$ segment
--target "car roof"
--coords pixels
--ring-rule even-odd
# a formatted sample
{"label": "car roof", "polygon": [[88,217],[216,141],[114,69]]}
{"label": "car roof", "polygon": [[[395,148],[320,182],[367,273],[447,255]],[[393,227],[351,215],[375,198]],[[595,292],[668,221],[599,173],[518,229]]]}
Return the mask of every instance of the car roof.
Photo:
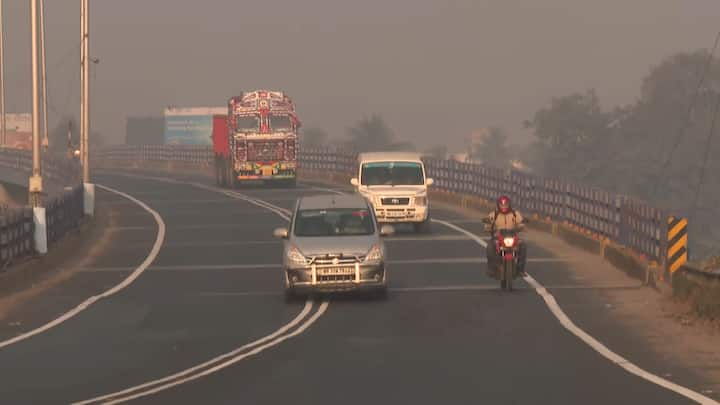
{"label": "car roof", "polygon": [[368,162],[401,161],[422,162],[421,158],[422,154],[417,152],[366,152],[358,154],[358,159],[359,163]]}
{"label": "car roof", "polygon": [[301,197],[299,203],[299,209],[322,209],[337,208],[346,209],[369,208],[367,200],[362,196],[358,194],[344,194],[340,195],[336,194],[324,194],[322,195],[318,195]]}

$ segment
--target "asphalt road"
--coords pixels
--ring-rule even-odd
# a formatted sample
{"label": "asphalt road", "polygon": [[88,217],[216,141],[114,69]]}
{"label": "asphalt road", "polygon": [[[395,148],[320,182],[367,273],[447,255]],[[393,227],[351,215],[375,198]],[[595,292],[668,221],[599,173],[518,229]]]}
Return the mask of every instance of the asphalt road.
{"label": "asphalt road", "polygon": [[[96,181],[132,195],[157,211],[165,225],[165,236],[157,258],[134,282],[112,296],[100,300],[58,326],[0,350],[0,404],[66,404],[100,397],[153,381],[145,387],[107,399],[133,399],[132,403],[171,404],[347,404],[390,403],[443,404],[487,403],[606,404],[681,404],[693,401],[629,373],[607,359],[563,327],[534,288],[521,280],[515,293],[501,293],[495,281],[484,276],[484,249],[472,238],[437,222],[428,236],[402,232],[387,240],[391,291],[388,300],[335,296],[323,301],[285,303],[282,294],[282,278],[279,268],[281,246],[272,236],[272,228],[286,224],[283,217],[246,198],[251,197],[289,210],[298,196],[324,192],[305,185],[294,189],[243,189],[233,196],[181,183],[105,175]],[[115,242],[91,261],[83,264],[69,284],[44,299],[48,320],[93,294],[115,285],[133,272],[151,250],[159,227],[148,212],[119,196],[102,191],[103,205],[124,207],[112,230]],[[593,289],[570,276],[572,263],[566,258],[554,256],[530,244],[528,272],[552,293],[576,324],[595,333],[598,340],[613,342],[612,349],[655,374],[670,368],[621,329],[613,329],[597,312]],[[435,210],[432,215],[482,236],[482,225],[450,212]],[[674,370],[674,380],[691,387],[703,384],[690,370]],[[27,329],[43,324],[33,311]],[[189,372],[160,381],[156,380],[191,368]],[[268,339],[249,347],[241,347],[269,335]],[[1,340],[14,335],[0,328]],[[632,285],[596,288],[636,288]]]}

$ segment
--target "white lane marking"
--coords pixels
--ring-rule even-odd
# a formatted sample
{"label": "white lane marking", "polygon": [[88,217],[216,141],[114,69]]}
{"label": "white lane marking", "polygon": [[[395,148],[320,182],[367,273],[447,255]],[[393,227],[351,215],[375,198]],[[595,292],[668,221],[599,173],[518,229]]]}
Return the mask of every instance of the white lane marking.
{"label": "white lane marking", "polygon": [[399,237],[395,236],[384,238],[387,243],[395,242],[399,242],[434,241],[471,241],[473,240],[465,236],[445,235],[433,235],[435,236],[423,237],[419,237],[405,236]]}
{"label": "white lane marking", "polygon": [[[260,340],[266,341],[274,335],[275,339],[246,353],[237,355],[239,351],[249,349],[248,344],[231,352],[194,367],[161,379],[153,381],[115,393],[77,403],[84,404],[100,401],[103,403],[112,404],[124,402],[153,394],[197,379],[225,368],[245,358],[259,353],[303,332],[317,320],[328,308],[328,301],[323,301],[315,313],[297,329],[291,333],[279,336],[290,328],[288,328]],[[187,184],[214,192],[220,192],[230,197],[242,200],[257,206],[268,209],[286,220],[290,220],[290,211],[258,199],[254,199],[238,193],[210,187],[200,184],[160,178],[154,180],[180,184]],[[305,316],[312,306],[312,302],[308,300],[304,309],[296,319],[301,320]],[[197,374],[192,373],[215,362],[220,361],[229,357],[233,357]],[[124,397],[117,398],[126,393],[136,392],[145,388],[157,385],[164,384]],[[184,375],[190,375],[177,381],[176,379]],[[110,402],[103,401],[112,398]]]}
{"label": "white lane marking", "polygon": [[159,253],[165,237],[166,227],[162,218],[158,213],[141,201],[127,194],[114,189],[97,184],[98,188],[117,194],[139,205],[153,216],[158,226],[156,239],[149,253],[143,262],[127,277],[121,282],[110,289],[98,295],[92,296],[59,317],[44,325],[10,339],[0,342],[0,349],[37,335],[57,326],[80,313],[101,299],[106,298],[120,291],[128,286],[136,280],[150,265],[155,259]]}
{"label": "white lane marking", "polygon": [[301,334],[321,317],[327,309],[329,305],[327,301],[323,301],[316,312],[305,322],[293,332],[284,335],[272,341],[261,346],[257,347],[249,352],[241,354],[224,362],[219,364],[214,367],[183,379],[159,386],[144,392],[116,399],[106,404],[110,405],[124,402],[150,395],[166,390],[175,386],[183,384],[200,378],[228,367],[248,357],[250,357],[279,344],[286,340]]}
{"label": "white lane marking", "polygon": [[[584,331],[572,322],[572,320],[566,315],[557,302],[552,294],[543,286],[531,276],[528,275],[523,278],[542,298],[551,312],[561,324],[566,329],[585,343],[602,356],[631,373],[652,383],[674,392],[701,404],[711,404],[720,405],[719,403],[714,400],[699,393],[677,384],[644,370],[611,350],[602,343]],[[487,243],[480,237],[460,227],[442,220],[433,220],[433,221],[449,227],[472,238],[481,246],[486,247]]]}
{"label": "white lane marking", "polygon": [[[251,263],[249,264],[231,264],[221,265],[205,264],[183,265],[154,265],[149,267],[149,271],[153,272],[178,271],[213,271],[254,270],[281,269],[281,263]],[[471,257],[460,257],[458,258],[436,258],[393,260],[388,260],[386,264],[399,265],[426,264],[464,264],[485,263],[487,258]],[[133,270],[133,267],[111,266],[106,267],[93,267],[75,268],[74,270],[81,272],[127,272]],[[577,260],[570,258],[557,257],[555,258],[536,258],[528,259],[528,262],[537,263],[569,263]],[[456,270],[452,268],[442,270]]]}
{"label": "white lane marking", "polygon": [[[420,293],[425,292],[452,292],[475,291],[491,291],[498,290],[497,285],[477,284],[463,284],[461,285],[448,285],[428,286],[406,287],[390,287],[389,292],[416,292]],[[644,287],[639,282],[638,284],[578,285],[557,285],[547,286],[546,289],[579,290],[617,290],[640,289]],[[192,295],[202,297],[234,297],[257,296],[281,296],[281,292],[267,290],[265,291],[246,291],[202,292]],[[532,288],[518,287],[517,290],[536,291]]]}
{"label": "white lane marking", "polygon": [[307,187],[310,189],[325,192],[340,195],[346,194],[343,191],[330,188],[320,187],[308,185]]}
{"label": "white lane marking", "polygon": [[263,344],[274,339],[283,334],[300,323],[308,314],[312,310],[313,302],[308,300],[300,313],[292,320],[275,331],[271,334],[244,345],[232,351],[216,357],[198,365],[159,379],[150,381],[137,386],[131,387],[120,391],[75,403],[77,405],[94,403],[121,396],[179,379],[197,371],[220,363],[247,350]]}

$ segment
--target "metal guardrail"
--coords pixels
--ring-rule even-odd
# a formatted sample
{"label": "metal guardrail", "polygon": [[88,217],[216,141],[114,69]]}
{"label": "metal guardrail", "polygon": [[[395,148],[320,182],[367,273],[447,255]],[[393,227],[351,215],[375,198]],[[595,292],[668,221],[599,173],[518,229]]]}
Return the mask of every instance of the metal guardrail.
{"label": "metal guardrail", "polygon": [[[44,155],[41,162],[44,184],[69,185],[71,188],[58,193],[45,200],[48,240],[48,245],[56,242],[71,229],[77,228],[83,216],[83,191],[80,175],[80,167],[77,161],[70,160],[53,156]],[[34,224],[32,211],[31,207],[0,209],[0,268],[4,268],[12,261],[22,256],[34,254]],[[5,168],[25,173],[29,176],[32,171],[32,155],[31,151],[0,148],[0,169]]]}
{"label": "metal guardrail", "polygon": [[[76,161],[52,156],[44,155],[41,160],[41,168],[45,183],[54,182],[64,182],[70,184],[75,184],[80,182],[80,166]],[[32,155],[31,151],[11,149],[7,148],[0,148],[0,167],[9,168],[28,173],[32,173]]]}
{"label": "metal guardrail", "polygon": [[[567,223],[588,231],[600,237],[613,240],[636,251],[657,262],[662,262],[665,255],[666,216],[664,211],[626,196],[607,192],[596,188],[566,183],[559,180],[535,176],[513,170],[505,170],[449,160],[425,159],[428,176],[435,179],[435,187],[440,190],[476,196],[491,201],[503,194],[510,196],[519,209],[555,221]],[[336,172],[352,175],[356,166],[354,154],[329,150],[303,150],[300,156],[302,166],[309,169]]]}
{"label": "metal guardrail", "polygon": [[[667,251],[667,212],[627,196],[611,193],[595,188],[527,174],[512,170],[504,170],[450,160],[425,159],[428,176],[435,179],[435,188],[448,192],[473,195],[491,201],[501,194],[508,194],[520,209],[554,221],[567,223],[589,232],[600,238],[607,238],[631,249],[658,263],[664,263]],[[212,147],[204,146],[141,145],[126,145],[109,148],[97,153],[97,158],[102,159],[135,161],[142,160],[148,161],[161,160],[193,162],[208,165],[214,161]],[[352,176],[356,169],[356,153],[333,149],[308,150],[303,148],[299,154],[299,165],[304,168]]]}
{"label": "metal guardrail", "polygon": [[58,241],[68,232],[74,229],[78,228],[84,215],[83,204],[83,186],[79,185],[61,196],[51,201],[46,207],[47,232],[48,244],[50,245]]}
{"label": "metal guardrail", "polygon": [[0,272],[11,262],[15,259],[32,253],[34,249],[33,243],[34,225],[31,208],[25,207],[20,208],[11,208],[0,210]]}
{"label": "metal guardrail", "polygon": [[168,145],[119,145],[99,150],[92,155],[93,160],[103,160],[107,159],[125,161],[169,161],[209,165],[214,162],[213,148],[210,146]]}

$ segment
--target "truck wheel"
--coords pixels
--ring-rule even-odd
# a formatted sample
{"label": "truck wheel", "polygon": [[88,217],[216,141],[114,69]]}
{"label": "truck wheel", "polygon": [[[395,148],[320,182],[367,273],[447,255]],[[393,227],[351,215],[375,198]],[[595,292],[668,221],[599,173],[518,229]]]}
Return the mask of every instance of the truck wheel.
{"label": "truck wheel", "polygon": [[227,162],[224,158],[221,161],[220,169],[219,167],[220,173],[220,182],[221,182],[220,186],[223,187],[227,187],[228,183],[228,173],[226,168],[227,166]]}
{"label": "truck wheel", "polygon": [[226,187],[233,189],[237,189],[237,179],[234,173],[231,162],[227,160],[225,169],[226,175]]}
{"label": "truck wheel", "polygon": [[215,166],[214,164],[215,171],[216,185],[222,187],[223,185],[223,172],[224,172],[222,164],[222,160],[216,157],[215,160]]}

